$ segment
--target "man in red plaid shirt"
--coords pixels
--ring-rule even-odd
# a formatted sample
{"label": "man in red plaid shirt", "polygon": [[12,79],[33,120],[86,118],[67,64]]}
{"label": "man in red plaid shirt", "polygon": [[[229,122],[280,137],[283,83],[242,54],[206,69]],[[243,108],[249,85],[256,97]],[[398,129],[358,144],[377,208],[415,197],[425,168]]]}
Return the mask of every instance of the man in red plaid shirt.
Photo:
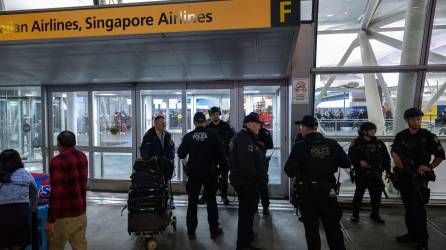
{"label": "man in red plaid shirt", "polygon": [[69,131],[63,131],[57,136],[58,147],[60,154],[56,156],[51,160],[49,169],[50,173],[51,190],[51,194],[49,202],[48,221],[46,227],[49,239],[49,250],[64,250],[68,240],[73,250],[83,250],[87,249],[86,233],[87,220],[86,215],[86,198],[88,175],[88,163],[86,155],[75,148],[76,142],[75,135]]}

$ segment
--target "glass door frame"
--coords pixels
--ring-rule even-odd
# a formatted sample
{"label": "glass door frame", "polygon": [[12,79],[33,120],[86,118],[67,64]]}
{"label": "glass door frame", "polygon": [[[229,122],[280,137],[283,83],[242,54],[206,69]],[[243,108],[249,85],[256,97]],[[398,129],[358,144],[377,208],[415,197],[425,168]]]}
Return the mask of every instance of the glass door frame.
{"label": "glass door frame", "polygon": [[267,86],[273,86],[280,87],[280,118],[279,116],[280,124],[280,166],[281,184],[269,184],[270,196],[274,197],[283,198],[289,196],[289,179],[283,171],[283,167],[289,155],[290,141],[290,126],[291,122],[289,121],[290,117],[289,92],[288,80],[284,79],[274,80],[263,80],[243,81],[239,81],[236,88],[238,96],[238,124],[237,128],[241,130],[244,111],[244,87]]}
{"label": "glass door frame", "polygon": [[[47,130],[48,153],[47,154],[49,161],[54,156],[54,152],[57,150],[57,146],[52,144],[54,140],[53,135],[53,124],[52,97],[53,93],[58,93],[62,92],[66,93],[73,92],[87,92],[88,96],[88,117],[87,121],[88,125],[88,135],[89,141],[88,146],[76,146],[81,151],[88,152],[89,168],[89,176],[90,184],[94,184],[96,182],[113,184],[110,187],[104,188],[108,190],[113,190],[115,185],[112,183],[121,182],[121,180],[112,180],[95,178],[95,171],[96,167],[94,163],[94,153],[132,153],[132,162],[136,161],[137,143],[138,126],[133,126],[132,137],[132,147],[111,147],[95,146],[94,139],[94,132],[95,125],[93,105],[94,100],[93,93],[99,91],[130,91],[132,102],[132,113],[137,115],[134,101],[136,98],[134,85],[130,84],[119,84],[121,85],[97,86],[93,85],[75,86],[47,86],[47,93],[46,97],[47,103],[47,119],[48,123]],[[132,124],[136,124],[136,115],[132,115],[131,122]],[[120,185],[116,185],[117,188]]]}

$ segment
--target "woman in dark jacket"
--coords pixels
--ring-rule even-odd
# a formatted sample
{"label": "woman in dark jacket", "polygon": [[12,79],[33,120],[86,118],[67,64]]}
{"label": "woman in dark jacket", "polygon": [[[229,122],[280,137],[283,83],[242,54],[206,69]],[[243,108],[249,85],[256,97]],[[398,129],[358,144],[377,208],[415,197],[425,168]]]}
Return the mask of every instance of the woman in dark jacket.
{"label": "woman in dark jacket", "polygon": [[13,249],[22,249],[31,242],[31,228],[30,217],[31,211],[35,211],[37,206],[37,189],[33,177],[25,169],[19,154],[16,150],[10,149],[0,152],[0,236],[0,250]]}

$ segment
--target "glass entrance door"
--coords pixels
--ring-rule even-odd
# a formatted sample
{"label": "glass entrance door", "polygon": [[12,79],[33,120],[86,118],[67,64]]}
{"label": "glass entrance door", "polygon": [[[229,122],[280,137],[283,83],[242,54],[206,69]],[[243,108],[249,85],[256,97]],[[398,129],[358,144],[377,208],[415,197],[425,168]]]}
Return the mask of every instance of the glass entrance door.
{"label": "glass entrance door", "polygon": [[272,136],[274,148],[267,151],[267,156],[271,156],[271,159],[269,163],[269,181],[271,194],[274,196],[283,196],[287,195],[288,182],[286,177],[283,173],[283,166],[287,156],[286,137],[286,133],[284,133],[286,124],[281,121],[286,121],[286,113],[283,107],[286,107],[283,92],[285,88],[279,85],[274,85],[270,86],[243,86],[243,116],[253,112],[257,113],[260,117],[260,119],[264,124],[264,128],[268,129]]}

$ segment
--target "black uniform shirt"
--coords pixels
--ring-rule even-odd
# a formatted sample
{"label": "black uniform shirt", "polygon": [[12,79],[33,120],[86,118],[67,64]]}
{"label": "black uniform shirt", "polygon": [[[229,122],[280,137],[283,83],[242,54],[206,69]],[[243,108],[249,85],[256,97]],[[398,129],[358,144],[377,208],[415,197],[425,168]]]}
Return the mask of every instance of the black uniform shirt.
{"label": "black uniform shirt", "polygon": [[218,125],[216,125],[212,122],[211,122],[205,127],[207,128],[219,136],[221,140],[224,144],[226,154],[229,154],[229,147],[230,141],[234,135],[234,131],[233,130],[228,123],[222,120],[221,119]]}
{"label": "black uniform shirt", "polygon": [[[350,161],[343,149],[336,141],[325,137],[319,133],[315,132],[307,135],[303,140],[296,143],[293,147],[290,155],[285,165],[284,170],[289,177],[295,177],[299,174],[304,178],[310,178],[321,173],[321,175],[335,173],[339,167],[344,168],[350,168]],[[320,142],[320,146],[314,148],[309,148],[309,144],[314,142]],[[319,159],[321,159],[321,164],[313,164]],[[311,169],[316,167],[321,169]],[[326,168],[332,168],[330,169],[324,169]]]}
{"label": "black uniform shirt", "polygon": [[224,150],[223,145],[218,136],[204,127],[197,127],[196,129],[186,134],[183,139],[177,151],[178,157],[183,160],[188,154],[189,156],[187,165],[192,167],[197,166],[202,166],[219,165],[222,170],[228,169],[227,161]]}
{"label": "black uniform shirt", "polygon": [[273,148],[273,141],[272,136],[269,130],[263,127],[259,130],[258,141],[262,142],[265,145],[260,145],[262,151],[266,154],[266,151]]}
{"label": "black uniform shirt", "polygon": [[369,141],[362,137],[364,136],[359,136],[351,143],[349,148],[348,155],[350,158],[353,166],[358,169],[361,169],[360,162],[362,160],[367,162],[371,167],[375,168],[380,171],[384,170],[388,173],[390,173],[391,159],[386,146],[383,141],[380,140],[375,137]]}
{"label": "black uniform shirt", "polygon": [[411,134],[409,129],[405,129],[397,134],[391,148],[392,152],[397,154],[401,159],[404,165],[411,168],[415,171],[421,165],[429,165],[431,161],[431,156],[433,155],[437,158],[445,159],[445,152],[441,144],[436,135],[425,129],[419,129],[416,134]]}
{"label": "black uniform shirt", "polygon": [[249,129],[243,128],[234,138],[231,144],[230,159],[230,165],[231,169],[230,180],[232,185],[245,185],[260,184],[266,182],[266,160],[265,155],[257,143],[257,138]]}

